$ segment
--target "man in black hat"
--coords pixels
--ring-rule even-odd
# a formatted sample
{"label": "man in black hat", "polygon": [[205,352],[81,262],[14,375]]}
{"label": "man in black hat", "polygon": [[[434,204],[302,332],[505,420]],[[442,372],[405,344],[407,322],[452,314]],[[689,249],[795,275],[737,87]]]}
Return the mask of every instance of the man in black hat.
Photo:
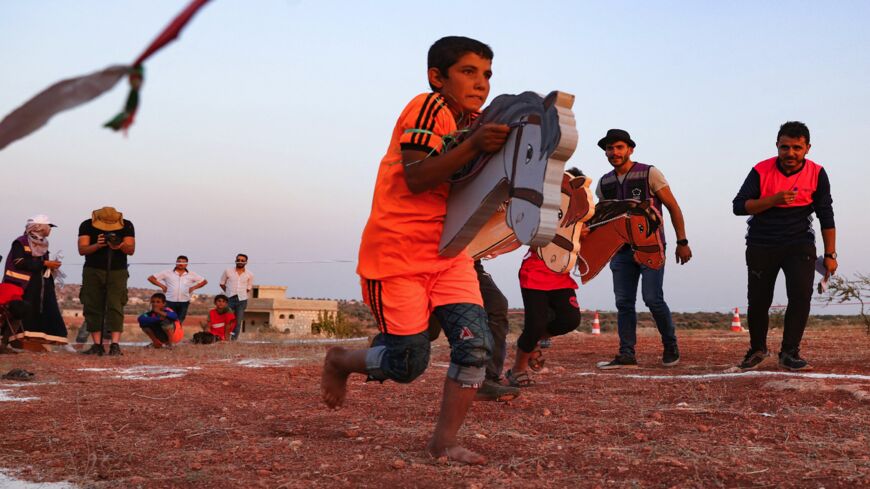
{"label": "man in black hat", "polygon": [[[635,307],[638,281],[642,284],[642,298],[652,315],[661,336],[663,345],[662,365],[668,367],[677,365],[680,358],[674,326],[669,308],[664,299],[663,290],[664,266],[658,271],[636,263],[631,248],[625,245],[610,261],[617,311],[618,334],[620,339],[619,354],[611,361],[598,363],[600,369],[633,368],[638,366],[635,353],[637,318]],[[675,255],[678,263],[685,264],[693,257],[686,236],[682,212],[663,174],[655,166],[632,162],[631,157],[636,145],[626,130],[610,129],[598,143],[614,169],[599,180],[596,192],[598,199],[622,199],[649,200],[661,213],[663,205],[668,209],[677,238]],[[661,243],[665,244],[664,230],[662,225],[659,229]]]}

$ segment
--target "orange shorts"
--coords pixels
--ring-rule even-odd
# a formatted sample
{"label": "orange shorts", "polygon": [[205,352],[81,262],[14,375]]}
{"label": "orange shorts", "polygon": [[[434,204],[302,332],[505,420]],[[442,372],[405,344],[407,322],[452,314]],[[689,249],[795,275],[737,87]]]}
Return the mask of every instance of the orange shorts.
{"label": "orange shorts", "polygon": [[372,280],[361,278],[363,300],[371,309],[381,332],[396,335],[404,336],[418,334],[428,329],[429,317],[435,307],[457,303],[470,303],[483,306],[480,288],[476,273],[470,261],[458,260],[452,267],[439,272],[391,277],[380,280]]}
{"label": "orange shorts", "polygon": [[[168,338],[168,344],[173,345],[179,343],[183,339],[184,335],[182,326],[180,322],[176,321],[174,330],[171,334],[167,334]],[[159,348],[164,346],[164,342],[158,340],[154,340],[153,343],[155,347]]]}

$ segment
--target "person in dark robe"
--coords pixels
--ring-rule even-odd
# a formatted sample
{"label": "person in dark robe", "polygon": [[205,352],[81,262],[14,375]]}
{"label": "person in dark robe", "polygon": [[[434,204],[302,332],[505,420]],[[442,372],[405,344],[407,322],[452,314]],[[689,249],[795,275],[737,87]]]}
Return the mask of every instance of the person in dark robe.
{"label": "person in dark robe", "polygon": [[48,238],[54,225],[47,216],[40,214],[27,220],[24,234],[13,241],[4,269],[3,282],[16,285],[24,290],[23,298],[30,306],[22,321],[24,331],[11,338],[14,347],[17,341],[26,349],[41,349],[27,347],[30,345],[67,344],[67,330],[59,308],[55,291],[55,277],[62,278],[63,274],[59,270],[61,262],[50,257]]}

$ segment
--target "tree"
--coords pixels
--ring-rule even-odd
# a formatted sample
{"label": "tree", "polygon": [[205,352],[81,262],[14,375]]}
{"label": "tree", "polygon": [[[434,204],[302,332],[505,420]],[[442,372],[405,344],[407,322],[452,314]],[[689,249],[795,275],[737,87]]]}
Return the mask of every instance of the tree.
{"label": "tree", "polygon": [[860,315],[865,326],[867,334],[870,334],[870,317],[865,309],[867,305],[866,302],[870,300],[870,276],[857,272],[851,280],[837,274],[831,277],[828,284],[827,296],[819,300],[827,305],[833,302],[842,303],[857,301],[860,305]]}

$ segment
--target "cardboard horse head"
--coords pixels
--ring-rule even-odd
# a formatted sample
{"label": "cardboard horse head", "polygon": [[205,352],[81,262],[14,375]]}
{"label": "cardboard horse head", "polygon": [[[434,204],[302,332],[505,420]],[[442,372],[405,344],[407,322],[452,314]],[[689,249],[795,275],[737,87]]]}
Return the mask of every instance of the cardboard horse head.
{"label": "cardboard horse head", "polygon": [[532,92],[497,97],[478,119],[479,124],[493,122],[508,124],[512,128],[506,143],[499,152],[479,156],[453,180],[439,249],[440,255],[451,257],[460,254],[503,204],[509,200],[505,213],[505,220],[519,243],[542,247],[552,241],[559,223],[560,197],[559,189],[566,160],[573,154],[577,144],[577,134],[572,110],[574,96],[566,93],[554,91],[544,98]]}
{"label": "cardboard horse head", "polygon": [[[581,174],[576,176],[567,170],[563,175],[561,190],[561,204],[558,216],[559,226],[551,243],[537,249],[537,254],[551,270],[557,273],[567,273],[575,266],[577,254],[580,249],[580,235],[583,224],[593,216],[595,211],[594,203],[590,187],[591,179]],[[506,206],[501,206],[468,246],[467,250],[474,259],[489,259],[514,250],[521,246],[506,221]]]}
{"label": "cardboard horse head", "polygon": [[576,175],[566,171],[563,176],[561,191],[560,224],[552,241],[548,244],[537,249],[536,253],[545,263],[550,270],[557,273],[568,273],[576,264],[578,254],[581,248],[580,236],[584,223],[593,217],[595,209],[590,188],[591,180],[582,174]]}
{"label": "cardboard horse head", "polygon": [[591,231],[584,240],[579,256],[578,267],[582,282],[585,284],[596,276],[604,266],[622,246],[629,245],[633,251],[635,262],[653,269],[660,269],[665,263],[664,249],[658,232],[662,222],[661,213],[647,201],[630,200],[603,200],[596,205],[594,218],[586,222]]}

